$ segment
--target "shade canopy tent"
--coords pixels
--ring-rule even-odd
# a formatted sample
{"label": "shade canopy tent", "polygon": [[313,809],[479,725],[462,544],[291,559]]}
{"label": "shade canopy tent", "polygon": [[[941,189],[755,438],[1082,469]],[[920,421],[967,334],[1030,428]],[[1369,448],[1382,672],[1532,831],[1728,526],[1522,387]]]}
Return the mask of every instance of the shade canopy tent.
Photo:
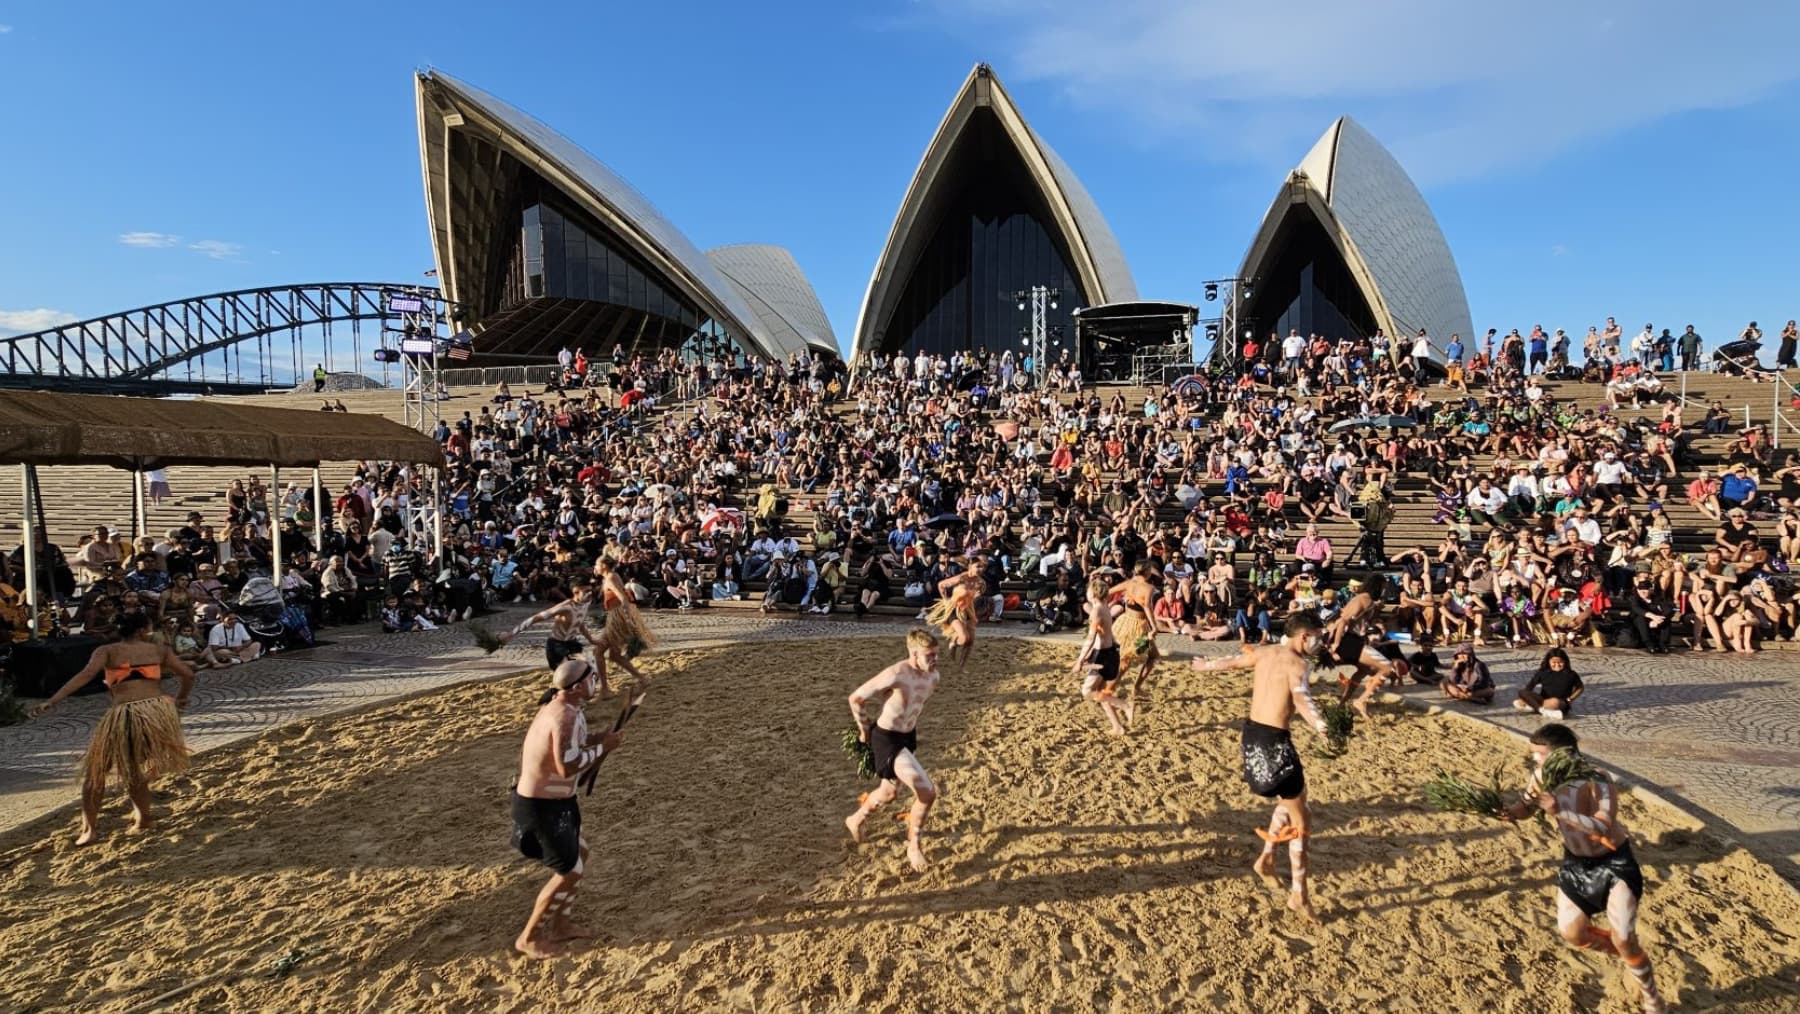
{"label": "shade canopy tent", "polygon": [[[312,467],[315,502],[321,498],[317,466],[324,461],[388,460],[425,464],[439,474],[446,460],[436,439],[380,416],[270,408],[197,400],[172,400],[26,391],[0,391],[0,465],[20,464],[24,473],[23,542],[31,629],[36,632],[38,610],[34,465],[103,465],[132,471],[134,512],[141,528],[143,487],[137,473],[173,465],[228,466],[269,466],[274,490],[280,490],[280,467]],[[271,517],[274,580],[279,583],[282,574],[279,531]],[[436,516],[437,493],[434,482],[431,535],[441,553],[441,527]],[[317,537],[322,510],[315,512],[315,541]]]}
{"label": "shade canopy tent", "polygon": [[104,465],[137,471],[177,465],[311,467],[323,461],[387,460],[416,462],[442,468],[445,459],[436,439],[380,416],[224,404],[214,401],[134,398],[27,391],[0,391],[0,464],[61,465]]}

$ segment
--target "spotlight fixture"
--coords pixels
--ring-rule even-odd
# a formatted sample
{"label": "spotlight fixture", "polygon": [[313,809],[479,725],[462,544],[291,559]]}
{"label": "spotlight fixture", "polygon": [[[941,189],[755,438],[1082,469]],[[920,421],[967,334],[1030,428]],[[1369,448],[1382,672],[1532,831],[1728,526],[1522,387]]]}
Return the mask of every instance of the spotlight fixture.
{"label": "spotlight fixture", "polygon": [[1218,286],[1216,282],[1207,282],[1204,286],[1204,297],[1207,302],[1216,301],[1218,297]]}

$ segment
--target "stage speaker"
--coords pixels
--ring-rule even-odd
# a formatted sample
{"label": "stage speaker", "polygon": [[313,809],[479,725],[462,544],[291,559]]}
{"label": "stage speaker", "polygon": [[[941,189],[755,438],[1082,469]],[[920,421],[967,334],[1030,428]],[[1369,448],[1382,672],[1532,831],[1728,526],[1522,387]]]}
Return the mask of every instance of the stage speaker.
{"label": "stage speaker", "polygon": [[[76,635],[66,637],[27,641],[15,644],[8,666],[10,679],[16,696],[31,698],[47,698],[83,667],[101,643],[97,638]],[[83,688],[82,693],[97,693],[104,690],[104,679],[98,675]]]}

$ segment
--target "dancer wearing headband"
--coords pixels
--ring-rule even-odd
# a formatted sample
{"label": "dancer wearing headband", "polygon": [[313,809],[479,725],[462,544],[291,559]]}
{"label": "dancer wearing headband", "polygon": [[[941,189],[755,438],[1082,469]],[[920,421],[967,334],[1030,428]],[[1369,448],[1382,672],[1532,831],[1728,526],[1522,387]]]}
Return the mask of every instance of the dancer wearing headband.
{"label": "dancer wearing headband", "polygon": [[601,638],[609,657],[635,679],[641,679],[642,675],[630,661],[655,645],[657,640],[642,617],[627,586],[611,560],[602,557],[595,563],[595,572],[601,579],[602,606],[606,611],[605,622]]}
{"label": "dancer wearing headband", "polygon": [[[1567,782],[1550,792],[1543,791],[1540,773],[1551,753],[1561,750],[1578,752],[1578,738],[1566,725],[1551,723],[1539,727],[1529,740],[1536,767],[1527,785],[1524,798],[1501,812],[1507,820],[1520,820],[1538,808],[1550,817],[1563,837],[1565,855],[1557,880],[1557,923],[1562,936],[1572,947],[1620,956],[1639,991],[1645,1014],[1660,1014],[1667,1008],[1655,985],[1651,961],[1636,937],[1636,923],[1644,886],[1642,872],[1632,852],[1627,831],[1618,816],[1618,789],[1602,771]],[[1604,913],[1610,932],[1593,927],[1591,919]]]}
{"label": "dancer wearing headband", "polygon": [[1306,868],[1310,823],[1303,767],[1288,730],[1295,711],[1322,736],[1327,728],[1313,701],[1309,687],[1310,659],[1323,648],[1322,624],[1314,611],[1306,610],[1289,613],[1280,644],[1254,649],[1247,645],[1240,655],[1192,663],[1198,672],[1213,672],[1254,668],[1254,680],[1249,719],[1243,727],[1241,746],[1244,779],[1256,795],[1278,799],[1267,830],[1257,830],[1265,845],[1253,866],[1254,873],[1272,887],[1280,886],[1275,874],[1275,848],[1282,841],[1288,844],[1291,878],[1288,907],[1309,921],[1317,921],[1308,892]]}
{"label": "dancer wearing headband", "polygon": [[[145,613],[126,615],[119,624],[120,641],[95,649],[86,665],[50,698],[32,710],[33,717],[43,714],[103,673],[111,704],[97,726],[82,762],[81,829],[76,845],[87,845],[96,839],[99,809],[112,771],[117,770],[130,798],[134,820],[130,831],[139,833],[152,827],[149,784],[159,777],[187,770],[188,754],[178,712],[186,707],[194,682],[194,671],[167,646],[151,641],[152,621]],[[171,673],[179,677],[179,691],[172,701],[164,691],[163,677]]]}
{"label": "dancer wearing headband", "polygon": [[570,658],[559,664],[524,741],[519,776],[511,794],[514,845],[523,855],[552,869],[553,875],[538,895],[524,928],[514,945],[519,952],[537,960],[557,956],[564,941],[587,936],[570,918],[577,888],[585,870],[588,846],[581,834],[581,816],[575,795],[578,776],[620,745],[621,733],[590,734],[583,707],[593,697],[597,669],[583,658]]}

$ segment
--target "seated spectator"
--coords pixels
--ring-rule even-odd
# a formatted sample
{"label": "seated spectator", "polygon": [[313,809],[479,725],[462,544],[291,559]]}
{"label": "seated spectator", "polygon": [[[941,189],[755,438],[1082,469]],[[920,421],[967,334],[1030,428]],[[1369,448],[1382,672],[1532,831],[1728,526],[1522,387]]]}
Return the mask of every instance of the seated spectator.
{"label": "seated spectator", "polygon": [[1445,675],[1439,684],[1445,696],[1454,700],[1486,704],[1491,703],[1496,692],[1496,688],[1487,664],[1477,658],[1473,647],[1466,644],[1458,647],[1454,655],[1451,671]]}
{"label": "seated spectator", "polygon": [[1559,647],[1549,649],[1535,673],[1521,690],[1513,703],[1515,710],[1536,711],[1544,717],[1553,721],[1561,721],[1570,714],[1573,702],[1582,696],[1585,691],[1583,682],[1571,665],[1566,651]]}
{"label": "seated spectator", "polygon": [[208,635],[206,648],[201,652],[199,660],[201,666],[208,668],[222,668],[254,660],[262,655],[263,647],[260,642],[254,640],[235,614],[226,612],[212,628]]}

